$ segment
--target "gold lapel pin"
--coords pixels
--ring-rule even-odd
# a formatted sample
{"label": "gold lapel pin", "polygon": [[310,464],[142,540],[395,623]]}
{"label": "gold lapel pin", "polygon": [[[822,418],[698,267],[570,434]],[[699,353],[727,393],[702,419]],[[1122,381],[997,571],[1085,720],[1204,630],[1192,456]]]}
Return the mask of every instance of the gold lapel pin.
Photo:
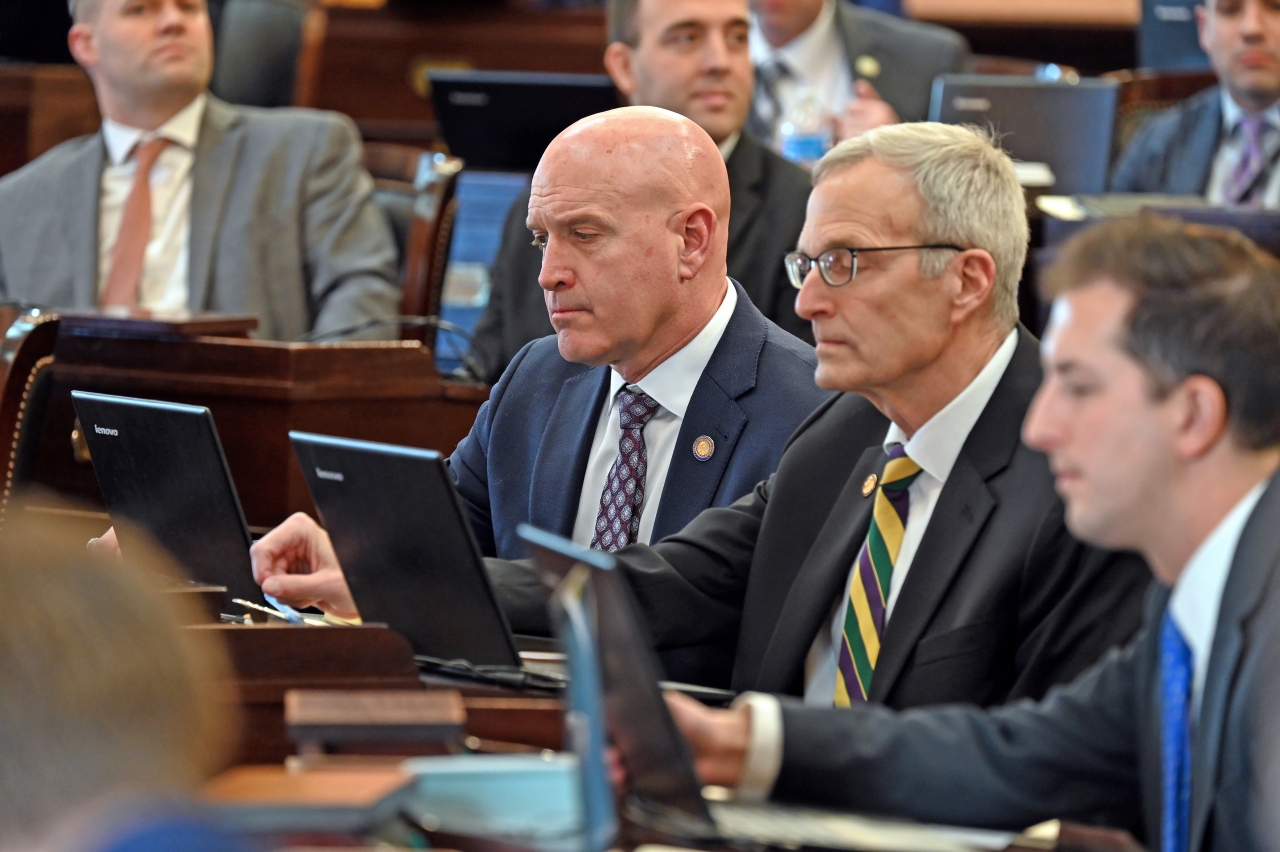
{"label": "gold lapel pin", "polygon": [[704,435],[696,439],[693,446],[693,455],[700,461],[706,461],[710,459],[714,453],[715,447],[714,442],[710,436]]}
{"label": "gold lapel pin", "polygon": [[878,483],[878,478],[876,474],[870,474],[864,481],[862,487],[862,493],[864,497],[870,496],[876,488]]}
{"label": "gold lapel pin", "polygon": [[873,79],[879,76],[881,72],[881,64],[876,58],[870,55],[861,55],[855,61],[855,71],[862,77],[869,79]]}

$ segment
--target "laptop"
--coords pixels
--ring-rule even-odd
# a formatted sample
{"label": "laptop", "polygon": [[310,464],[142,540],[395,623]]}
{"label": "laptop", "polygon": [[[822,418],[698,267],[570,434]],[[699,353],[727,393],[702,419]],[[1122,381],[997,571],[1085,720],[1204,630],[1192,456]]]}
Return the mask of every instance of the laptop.
{"label": "laptop", "polygon": [[1054,194],[1102,193],[1106,190],[1119,88],[1117,81],[1099,78],[1084,78],[1075,83],[1042,81],[1027,76],[944,74],[934,79],[928,120],[952,124],[970,124],[993,128],[1000,136],[1000,143],[1015,160],[1048,164],[1056,179],[1051,189]]}
{"label": "laptop", "polygon": [[[517,530],[539,567],[551,572],[570,571],[554,595],[557,606],[569,613],[575,606],[586,612],[595,640],[602,692],[592,697],[586,689],[569,690],[573,713],[603,715],[629,782],[623,813],[640,827],[686,841],[840,850],[895,850],[923,852],[1006,848],[1014,837],[1013,833],[934,826],[827,811],[770,804],[756,805],[704,798],[695,770],[690,749],[667,709],[657,677],[658,661],[645,638],[637,605],[617,567],[620,558],[579,547],[568,540],[524,524]],[[569,659],[571,672],[592,664],[592,659]],[[579,651],[576,644],[565,645],[571,655]]]}
{"label": "laptop", "polygon": [[483,565],[483,557],[443,456],[435,451],[290,431],[289,436],[323,526],[329,534],[358,609],[365,621],[383,622],[406,637],[416,654],[441,661],[464,660],[474,665],[521,668],[521,660],[507,622],[498,605]]}
{"label": "laptop", "polygon": [[546,147],[559,133],[577,120],[622,105],[608,75],[430,69],[426,71],[434,112],[450,152],[464,160],[468,169],[533,172]]}
{"label": "laptop", "polygon": [[111,519],[133,525],[117,526],[120,548],[125,557],[138,545],[136,529],[149,533],[198,582],[227,587],[226,610],[231,611],[233,597],[263,603],[262,593],[253,579],[249,550],[252,541],[210,410],[204,407],[75,391],[71,398],[90,452],[93,467]]}

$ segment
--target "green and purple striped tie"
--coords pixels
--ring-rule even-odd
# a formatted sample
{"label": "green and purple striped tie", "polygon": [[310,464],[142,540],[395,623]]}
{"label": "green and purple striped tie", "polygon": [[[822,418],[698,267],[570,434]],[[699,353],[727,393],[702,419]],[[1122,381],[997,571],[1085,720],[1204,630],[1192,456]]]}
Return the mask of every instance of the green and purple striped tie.
{"label": "green and purple striped tie", "polygon": [[850,587],[850,599],[846,608],[842,641],[838,653],[838,669],[834,700],[835,706],[844,707],[866,702],[878,658],[893,570],[900,551],[909,511],[909,487],[921,471],[921,467],[908,457],[901,444],[893,447],[876,491],[872,519],[867,537],[859,553]]}

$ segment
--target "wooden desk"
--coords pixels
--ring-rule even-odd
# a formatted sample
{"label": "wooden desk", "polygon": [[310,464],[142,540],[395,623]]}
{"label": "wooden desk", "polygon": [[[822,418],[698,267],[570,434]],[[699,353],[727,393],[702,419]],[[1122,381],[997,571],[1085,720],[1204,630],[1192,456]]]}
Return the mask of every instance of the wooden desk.
{"label": "wooden desk", "polygon": [[66,139],[95,132],[99,128],[100,120],[90,80],[77,65],[16,64],[0,66],[0,175],[14,171]]}
{"label": "wooden desk", "polygon": [[[38,328],[52,344],[51,385],[30,467],[31,483],[94,506],[103,505],[91,464],[76,452],[71,439],[75,418],[69,392],[76,389],[208,406],[213,412],[228,463],[250,526],[273,527],[295,511],[315,512],[286,435],[292,429],[449,451],[467,434],[488,389],[450,382],[439,375],[430,352],[418,341],[326,344],[279,343],[230,338],[153,336],[149,333],[120,333],[62,318],[54,336],[46,323]],[[5,395],[22,394],[26,375],[8,377]]]}
{"label": "wooden desk", "polygon": [[603,73],[603,54],[606,43],[603,9],[593,8],[534,11],[510,8],[492,0],[475,0],[466,4],[409,0],[391,0],[378,9],[331,8],[319,84],[318,106],[343,112],[355,119],[366,139],[430,144],[437,136],[433,111],[423,84],[422,70],[429,67],[588,73]]}
{"label": "wooden desk", "polygon": [[1141,0],[1072,0],[1064,3],[1059,0],[904,0],[905,12],[919,20],[945,24],[1032,25],[1038,26],[1059,25],[1082,27],[1136,27],[1141,17]]}

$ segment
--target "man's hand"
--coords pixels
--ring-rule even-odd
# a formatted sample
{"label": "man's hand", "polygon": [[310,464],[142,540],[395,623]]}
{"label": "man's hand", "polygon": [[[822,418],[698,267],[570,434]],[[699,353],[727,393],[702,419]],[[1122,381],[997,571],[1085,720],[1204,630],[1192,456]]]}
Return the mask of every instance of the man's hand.
{"label": "man's hand", "polygon": [[255,581],[262,587],[262,591],[294,607],[315,606],[332,615],[346,619],[356,619],[359,615],[328,535],[313,519],[302,513],[296,513],[254,544],[250,551]]}
{"label": "man's hand", "polygon": [[745,704],[729,710],[712,709],[691,698],[676,692],[666,692],[665,696],[669,710],[693,751],[696,771],[703,784],[735,789],[742,781],[751,733],[751,708]]}
{"label": "man's hand", "polygon": [[900,119],[893,108],[886,102],[882,100],[872,85],[865,80],[857,80],[856,85],[857,98],[849,102],[844,113],[836,117],[836,126],[835,130],[837,142],[856,137],[877,127],[899,123]]}

